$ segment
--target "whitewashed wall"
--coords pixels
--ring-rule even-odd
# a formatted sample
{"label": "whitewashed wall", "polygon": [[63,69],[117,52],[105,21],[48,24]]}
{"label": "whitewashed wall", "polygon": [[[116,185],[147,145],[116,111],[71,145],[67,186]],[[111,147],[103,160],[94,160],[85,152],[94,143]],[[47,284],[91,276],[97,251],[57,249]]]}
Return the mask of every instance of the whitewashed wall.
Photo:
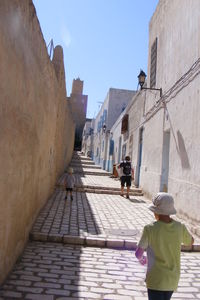
{"label": "whitewashed wall", "polygon": [[[156,37],[158,38],[157,59],[157,78],[156,87],[162,87],[167,110],[161,109],[162,103],[160,103],[160,110],[151,117],[144,125],[143,146],[141,174],[140,182],[143,189],[150,196],[159,191],[160,185],[162,164],[163,138],[165,132],[168,131],[170,135],[169,160],[168,191],[174,196],[176,207],[179,213],[200,222],[199,208],[200,210],[200,201],[199,197],[200,189],[200,177],[199,173],[200,165],[200,144],[199,140],[200,132],[200,123],[199,118],[200,114],[199,99],[200,79],[199,74],[200,62],[198,61],[200,54],[200,1],[196,0],[178,0],[172,1],[160,0],[156,10],[151,20],[149,30],[149,53],[148,76],[147,86],[150,86],[150,52],[151,46]],[[145,111],[146,114],[157,102],[159,108],[159,93],[154,93],[147,91],[143,91],[147,96]]]}

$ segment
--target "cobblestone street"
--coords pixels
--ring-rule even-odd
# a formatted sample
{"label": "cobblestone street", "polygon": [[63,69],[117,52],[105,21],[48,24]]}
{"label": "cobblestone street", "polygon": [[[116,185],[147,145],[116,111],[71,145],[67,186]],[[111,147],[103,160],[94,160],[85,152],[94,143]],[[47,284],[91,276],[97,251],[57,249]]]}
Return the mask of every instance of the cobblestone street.
{"label": "cobblestone street", "polygon": [[[147,299],[146,289],[144,281],[145,275],[145,267],[140,265],[134,256],[134,250],[144,225],[152,221],[153,217],[152,213],[148,210],[149,200],[142,195],[142,191],[133,187],[130,199],[123,198],[119,195],[120,191],[120,185],[118,180],[111,178],[109,174],[101,170],[85,157],[75,155],[71,163],[76,177],[76,188],[73,193],[74,201],[66,200],[63,185],[64,174],[58,181],[55,191],[39,214],[30,234],[30,240],[27,245],[22,256],[18,261],[0,291],[0,299],[17,299],[50,300],[84,299],[143,300]],[[200,299],[200,251],[200,240],[195,234],[194,225],[187,224],[194,232],[195,241],[194,252],[182,252],[181,278],[178,289],[171,298],[176,300],[191,299]]]}

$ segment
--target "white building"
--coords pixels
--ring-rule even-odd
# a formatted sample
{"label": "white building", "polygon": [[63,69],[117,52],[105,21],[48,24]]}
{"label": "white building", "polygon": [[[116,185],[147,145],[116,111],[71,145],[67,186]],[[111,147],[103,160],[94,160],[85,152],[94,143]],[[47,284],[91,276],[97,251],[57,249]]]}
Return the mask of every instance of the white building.
{"label": "white building", "polygon": [[111,172],[113,163],[117,163],[126,155],[130,155],[135,169],[135,184],[140,185],[145,193],[150,197],[159,191],[167,191],[173,195],[175,200],[175,205],[179,213],[196,221],[200,221],[199,211],[200,207],[200,177],[199,173],[200,167],[200,144],[199,140],[200,132],[200,107],[199,103],[200,91],[200,0],[160,0],[149,26],[149,45],[147,82],[146,87],[152,89],[162,89],[162,96],[159,91],[144,89],[130,96],[127,107],[122,110],[122,102],[113,102],[113,108],[109,109],[110,96],[109,92],[95,121],[94,138],[94,161]]}
{"label": "white building", "polygon": [[93,134],[92,124],[94,123],[94,119],[86,119],[86,122],[83,129],[82,138],[82,147],[81,151],[87,156],[87,155],[91,157],[92,155],[92,149],[93,145],[92,132]]}
{"label": "white building", "polygon": [[130,155],[135,169],[135,185],[140,185],[145,193],[150,197],[159,191],[167,191],[174,196],[176,207],[179,213],[196,221],[200,220],[199,212],[200,208],[200,143],[199,139],[200,133],[200,107],[199,103],[200,91],[200,0],[160,0],[149,26],[149,50],[147,83],[145,87],[157,89],[162,88],[162,98],[159,91],[145,89],[138,92],[110,129],[109,144],[112,140],[113,152],[110,156],[108,143],[106,158],[108,157],[107,169],[110,169],[113,163],[118,163],[126,155]]}
{"label": "white building", "polygon": [[136,93],[123,112],[119,117],[110,130],[111,134],[111,139],[112,143],[111,147],[114,151],[109,157],[110,163],[107,165],[111,167],[106,169],[111,171],[113,164],[117,164],[124,159],[126,155],[130,156],[135,172],[135,184],[139,186],[139,175],[141,160],[141,131],[144,111],[145,95],[140,91]]}
{"label": "white building", "polygon": [[194,220],[199,221],[200,217],[199,213],[200,207],[200,154],[200,143],[199,139],[200,133],[200,104],[199,106],[200,81],[200,1],[196,0],[177,0],[173,1],[165,0],[160,0],[155,12],[151,20],[149,30],[149,50],[147,86],[152,87],[162,88],[163,95],[160,99],[159,92],[148,91],[142,91],[146,96],[144,119],[145,121],[142,132],[142,148],[140,178],[140,183],[143,189],[147,194],[152,195],[159,191],[168,191],[174,196],[176,207],[180,213]]}
{"label": "white building", "polygon": [[105,99],[97,116],[95,120],[94,133],[94,159],[95,163],[100,165],[104,169],[108,168],[108,159],[107,155],[108,151],[108,145],[110,138],[110,130],[116,120],[119,116],[125,109],[127,105],[135,94],[135,91],[119,89],[110,88]]}

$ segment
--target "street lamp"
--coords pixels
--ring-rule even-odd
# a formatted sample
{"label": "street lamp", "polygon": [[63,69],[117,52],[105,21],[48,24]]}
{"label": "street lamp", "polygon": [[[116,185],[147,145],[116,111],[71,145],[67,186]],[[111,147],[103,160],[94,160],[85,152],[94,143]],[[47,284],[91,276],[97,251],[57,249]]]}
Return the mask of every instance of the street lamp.
{"label": "street lamp", "polygon": [[138,76],[138,82],[141,88],[142,91],[142,89],[149,90],[153,90],[160,91],[160,97],[162,97],[162,88],[159,89],[155,88],[151,88],[143,87],[144,83],[145,83],[146,75],[144,71],[142,70],[140,70],[140,74]]}

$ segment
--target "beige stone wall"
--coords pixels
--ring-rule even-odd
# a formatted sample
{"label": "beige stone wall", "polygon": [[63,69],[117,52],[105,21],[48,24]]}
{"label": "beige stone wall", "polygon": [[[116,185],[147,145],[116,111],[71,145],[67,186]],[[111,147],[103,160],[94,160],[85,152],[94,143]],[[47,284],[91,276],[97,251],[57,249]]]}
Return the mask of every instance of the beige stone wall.
{"label": "beige stone wall", "polygon": [[56,180],[70,160],[72,155],[74,139],[74,125],[66,99],[65,78],[62,49],[61,47],[55,47],[54,58],[50,61],[40,27],[32,1],[24,0],[0,0],[0,7],[0,167],[0,277],[0,283],[4,280],[26,243],[30,229],[39,211],[53,191]]}

